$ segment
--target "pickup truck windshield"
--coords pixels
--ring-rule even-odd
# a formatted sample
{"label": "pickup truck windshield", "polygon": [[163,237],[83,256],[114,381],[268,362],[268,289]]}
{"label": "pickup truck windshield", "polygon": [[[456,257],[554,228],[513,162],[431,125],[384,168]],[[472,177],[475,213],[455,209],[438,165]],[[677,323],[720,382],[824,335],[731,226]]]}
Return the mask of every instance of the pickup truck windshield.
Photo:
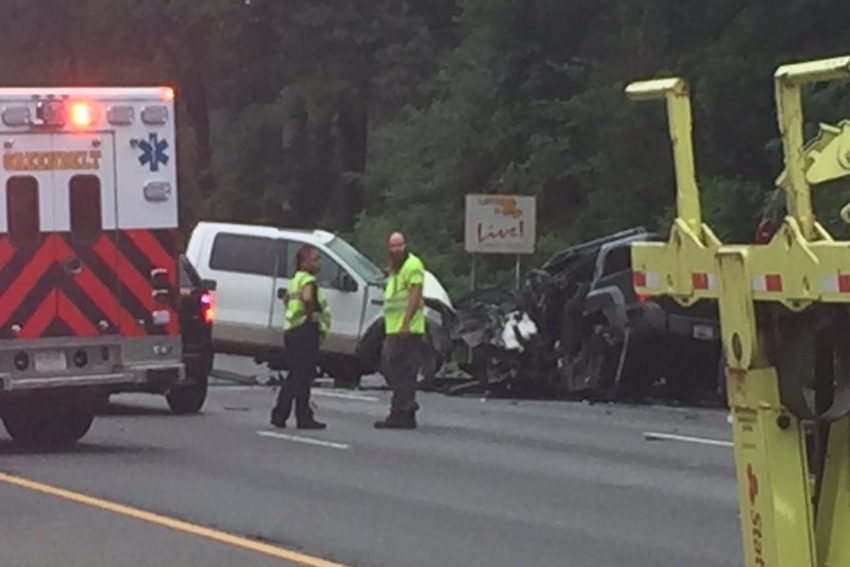
{"label": "pickup truck windshield", "polygon": [[383,271],[368,258],[347,242],[339,237],[335,237],[327,244],[328,248],[338,255],[342,261],[349,265],[354,271],[368,282],[373,283],[379,282],[385,279],[385,275]]}

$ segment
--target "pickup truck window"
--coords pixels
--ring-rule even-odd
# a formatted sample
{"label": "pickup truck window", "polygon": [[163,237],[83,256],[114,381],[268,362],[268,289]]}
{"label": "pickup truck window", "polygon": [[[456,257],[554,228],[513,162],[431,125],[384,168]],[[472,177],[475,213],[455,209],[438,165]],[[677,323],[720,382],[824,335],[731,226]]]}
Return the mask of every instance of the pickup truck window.
{"label": "pickup truck window", "polygon": [[[333,286],[344,269],[322,249],[317,247],[321,260],[321,268],[317,278],[320,287],[328,288]],[[286,241],[286,269],[284,277],[291,278],[294,273],[295,260],[298,251],[304,243],[293,241]]]}
{"label": "pickup truck window", "polygon": [[210,269],[217,270],[267,276],[274,276],[276,260],[277,241],[273,239],[252,236],[221,233],[216,236],[213,244],[210,261]]}
{"label": "pickup truck window", "polygon": [[[319,287],[327,288],[332,287],[338,281],[340,274],[345,274],[345,269],[341,266],[323,250],[317,246],[316,248],[319,252],[319,256],[322,260],[322,267],[315,279],[319,282]],[[298,249],[302,247],[305,243],[292,240],[286,240],[286,271],[282,277],[291,278],[295,271],[295,255],[298,254]]]}
{"label": "pickup truck window", "polygon": [[317,278],[320,287],[328,288],[333,286],[334,283],[338,281],[339,276],[344,270],[331,258],[323,251],[319,250],[321,259],[321,268]]}
{"label": "pickup truck window", "polygon": [[618,273],[629,270],[631,267],[631,248],[628,246],[623,246],[609,251],[604,260],[603,272],[602,276]]}
{"label": "pickup truck window", "polygon": [[370,283],[375,283],[381,281],[386,277],[383,271],[368,258],[346,241],[336,236],[327,244],[328,248],[336,254],[358,274],[362,278]]}
{"label": "pickup truck window", "polygon": [[295,269],[295,256],[299,243],[282,240],[278,240],[276,249],[277,259],[277,271],[275,277],[289,279],[294,275]]}

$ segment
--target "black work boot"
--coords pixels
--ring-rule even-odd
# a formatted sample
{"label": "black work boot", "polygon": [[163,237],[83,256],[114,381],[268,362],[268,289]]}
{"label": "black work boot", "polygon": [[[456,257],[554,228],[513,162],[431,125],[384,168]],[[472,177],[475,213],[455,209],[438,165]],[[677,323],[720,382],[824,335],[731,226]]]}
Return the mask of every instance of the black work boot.
{"label": "black work boot", "polygon": [[270,422],[272,426],[279,428],[286,428],[286,419],[283,419],[278,409],[274,408],[271,413],[271,417]]}
{"label": "black work boot", "polygon": [[320,422],[316,421],[312,413],[308,414],[310,415],[304,417],[297,420],[297,428],[300,429],[318,430],[327,428],[327,424]]}
{"label": "black work boot", "polygon": [[385,420],[377,422],[373,425],[377,429],[415,429],[416,427],[415,412],[401,412],[393,410]]}

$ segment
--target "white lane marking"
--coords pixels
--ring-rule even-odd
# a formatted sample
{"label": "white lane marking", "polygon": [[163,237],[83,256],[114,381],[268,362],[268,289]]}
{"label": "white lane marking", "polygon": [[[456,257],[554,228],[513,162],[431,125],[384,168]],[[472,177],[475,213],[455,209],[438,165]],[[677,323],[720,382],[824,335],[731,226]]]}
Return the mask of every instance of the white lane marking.
{"label": "white lane marking", "polygon": [[326,441],[317,439],[286,434],[268,431],[258,431],[257,434],[263,437],[285,440],[323,447],[345,450],[351,448],[348,444]]}
{"label": "white lane marking", "polygon": [[[318,389],[312,389],[312,395],[332,398],[347,399],[356,401],[371,402],[379,402],[381,398],[364,395],[330,391],[326,391]],[[265,391],[269,385],[258,383],[255,385],[237,385],[215,384],[210,386],[217,390],[229,392],[260,392]]]}
{"label": "white lane marking", "polygon": [[703,438],[656,432],[644,432],[643,435],[646,440],[669,440],[686,442],[706,445],[728,447],[734,447],[733,443],[729,441]]}
{"label": "white lane marking", "polygon": [[376,402],[380,401],[380,398],[362,395],[345,393],[334,392],[318,390],[315,389],[311,391],[313,395],[322,396],[333,398],[346,399],[369,402]]}

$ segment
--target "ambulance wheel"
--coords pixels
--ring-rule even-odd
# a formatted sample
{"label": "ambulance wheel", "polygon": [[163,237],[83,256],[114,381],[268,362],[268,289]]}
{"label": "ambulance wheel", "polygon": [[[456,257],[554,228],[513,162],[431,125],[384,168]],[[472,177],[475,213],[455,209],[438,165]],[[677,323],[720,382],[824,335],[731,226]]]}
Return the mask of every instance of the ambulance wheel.
{"label": "ambulance wheel", "polygon": [[198,413],[204,405],[207,394],[208,384],[208,376],[201,378],[197,378],[197,383],[173,389],[166,395],[166,399],[169,406],[173,413],[178,414],[191,414]]}
{"label": "ambulance wheel", "polygon": [[24,404],[15,410],[6,413],[3,417],[3,421],[5,429],[16,443],[27,446],[35,446],[58,447],[70,446],[86,435],[92,424],[96,413],[92,408],[58,405],[41,404]]}

